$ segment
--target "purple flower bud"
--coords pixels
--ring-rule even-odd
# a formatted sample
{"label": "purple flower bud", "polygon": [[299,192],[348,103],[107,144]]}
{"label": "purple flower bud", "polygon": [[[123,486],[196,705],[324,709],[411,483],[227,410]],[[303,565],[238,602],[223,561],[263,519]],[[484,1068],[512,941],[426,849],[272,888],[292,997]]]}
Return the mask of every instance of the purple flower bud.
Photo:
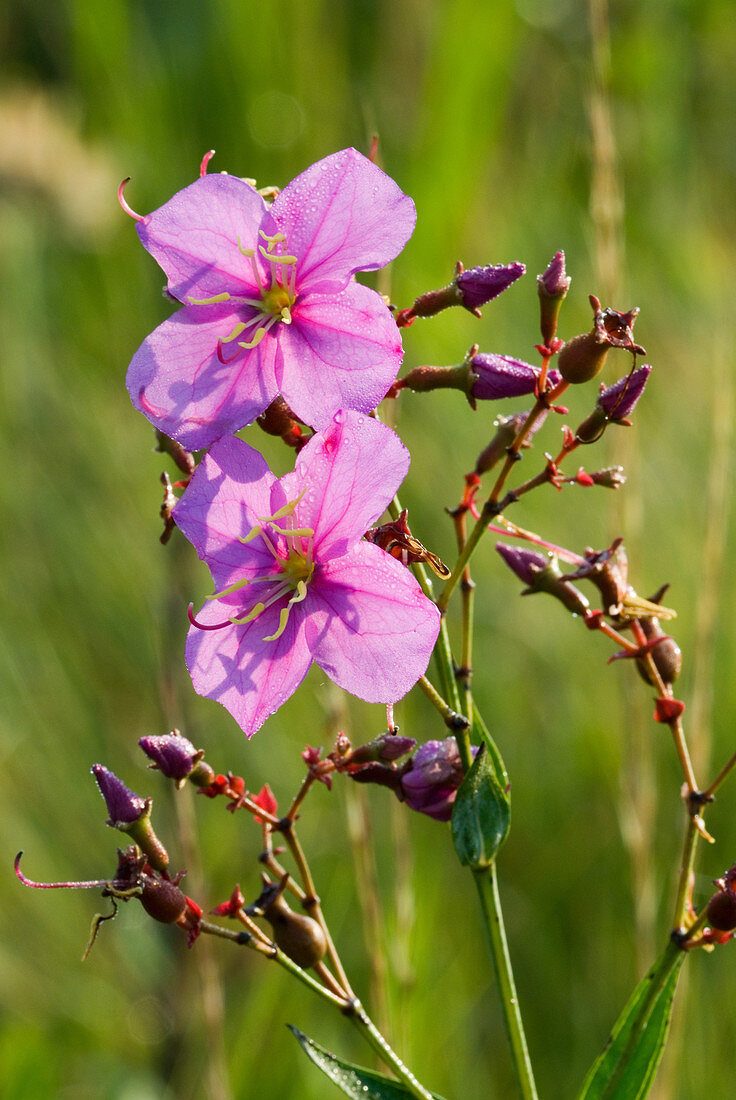
{"label": "purple flower bud", "polygon": [[524,584],[533,587],[537,574],[549,566],[549,559],[542,554],[525,548],[509,545],[500,542],[496,544],[496,549],[509,567]]}
{"label": "purple flower bud", "polygon": [[[408,807],[440,821],[449,821],[457,791],[463,779],[463,769],[455,737],[449,737],[442,741],[433,740],[421,745],[410,761],[401,778],[401,790]],[[478,751],[473,746],[473,755]]]}
{"label": "purple flower bud", "polygon": [[129,835],[143,852],[147,861],[154,870],[164,873],[168,866],[169,858],[165,848],[154,832],[151,824],[150,815],[152,804],[152,798],[143,798],[129,790],[111,771],[100,764],[95,764],[91,769],[106,804],[109,815],[108,825]]}
{"label": "purple flower bud", "polygon": [[106,803],[109,816],[109,823],[113,826],[131,824],[139,820],[150,808],[150,800],[142,798],[131,791],[110,770],[99,764],[95,764],[91,770],[95,778],[99,789]]}
{"label": "purple flower bud", "polygon": [[[469,361],[473,371],[478,377],[472,388],[472,396],[477,399],[486,400],[520,396],[534,393],[539,375],[539,369],[525,362],[504,355],[479,353]],[[548,375],[550,386],[555,387],[561,380],[561,375],[555,370],[549,370]]]}
{"label": "purple flower bud", "polygon": [[[507,453],[507,449],[513,442],[528,417],[530,409],[511,415],[497,417],[493,424],[497,430],[494,436],[478,457],[475,468],[475,473],[479,476],[489,471]],[[522,445],[525,449],[532,446],[532,438],[542,426],[548,415],[549,410],[545,409],[535,422],[532,428],[528,433]]]}
{"label": "purple flower bud", "polygon": [[[152,762],[152,767],[161,771],[164,776],[181,782],[190,777],[200,763],[204,756],[204,750],[196,750],[189,740],[182,736],[178,730],[173,730],[170,734],[159,736],[146,736],[139,739],[139,746]],[[205,767],[211,774],[209,781],[202,784],[206,786],[214,777],[214,772],[205,765]]]}
{"label": "purple flower bud", "polygon": [[571,284],[571,278],[565,274],[565,255],[563,251],[557,251],[553,257],[544,273],[537,276],[537,282],[539,295],[557,299],[565,298]]}
{"label": "purple flower bud", "polygon": [[598,397],[598,404],[604,411],[608,419],[615,422],[624,421],[632,412],[643,392],[652,368],[648,365],[643,365],[601,392]]}
{"label": "purple flower bud", "polygon": [[416,743],[415,739],[386,732],[369,742],[356,748],[351,754],[349,760],[349,764],[364,764],[370,762],[392,762],[407,754],[415,747]]}
{"label": "purple flower bud", "polygon": [[540,592],[545,592],[556,597],[572,614],[584,616],[589,607],[589,602],[584,595],[564,578],[561,574],[556,557],[551,560],[538,552],[497,542],[496,549],[510,568],[527,586],[522,595]]}
{"label": "purple flower bud", "polygon": [[492,265],[460,271],[455,277],[455,285],[459,290],[464,308],[474,311],[499,295],[526,272],[526,266],[518,261],[507,265]]}

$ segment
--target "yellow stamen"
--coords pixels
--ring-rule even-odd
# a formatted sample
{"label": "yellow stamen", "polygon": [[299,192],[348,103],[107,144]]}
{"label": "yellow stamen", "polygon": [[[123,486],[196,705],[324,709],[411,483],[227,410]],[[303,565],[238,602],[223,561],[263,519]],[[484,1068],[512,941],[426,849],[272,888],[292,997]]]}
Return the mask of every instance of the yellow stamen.
{"label": "yellow stamen", "polygon": [[303,601],[306,597],[307,593],[307,586],[304,580],[300,580],[297,585],[296,593],[288,602],[286,606],[281,610],[279,620],[279,625],[276,631],[273,635],[264,637],[264,641],[275,640],[281,636],[286,628],[288,621],[291,606]]}
{"label": "yellow stamen", "polygon": [[247,326],[241,322],[236,324],[231,333],[227,337],[222,338],[222,342],[226,343],[231,341],[241,334]]}
{"label": "yellow stamen", "polygon": [[239,346],[245,349],[251,349],[257,346],[266,334],[267,329],[262,327],[257,329],[252,340],[247,342],[239,342]]}
{"label": "yellow stamen", "polygon": [[227,292],[223,292],[219,294],[206,299],[197,299],[190,297],[188,299],[191,304],[204,305],[221,303],[230,300],[231,295]]}

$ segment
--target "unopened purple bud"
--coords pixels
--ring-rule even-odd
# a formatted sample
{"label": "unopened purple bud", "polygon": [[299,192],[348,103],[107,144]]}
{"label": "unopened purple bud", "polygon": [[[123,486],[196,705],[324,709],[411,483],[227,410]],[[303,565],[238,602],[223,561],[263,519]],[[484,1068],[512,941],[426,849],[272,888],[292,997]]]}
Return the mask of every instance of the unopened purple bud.
{"label": "unopened purple bud", "polygon": [[[472,388],[472,397],[481,400],[489,400],[526,395],[535,393],[538,378],[540,373],[539,369],[527,363],[505,355],[479,353],[471,358],[470,363],[473,371],[478,377]],[[557,370],[549,370],[548,377],[550,386],[554,387],[563,379]]]}
{"label": "unopened purple bud", "polygon": [[565,297],[571,285],[571,278],[566,275],[565,264],[565,255],[563,251],[557,251],[543,274],[537,276],[538,293],[550,298],[561,299]]}
{"label": "unopened purple bud", "polygon": [[597,403],[604,411],[609,421],[616,422],[624,421],[634,409],[643,392],[652,368],[648,365],[643,365],[605,389],[599,394]]}
{"label": "unopened purple bud", "polygon": [[152,804],[152,798],[143,798],[129,790],[111,771],[100,764],[96,764],[91,769],[106,804],[109,815],[108,825],[125,833],[131,837],[142,851],[151,867],[160,872],[165,872],[168,866],[169,858],[165,848],[154,832],[151,824],[150,815]]}
{"label": "unopened purple bud", "polygon": [[537,277],[537,288],[540,305],[540,328],[544,344],[549,347],[556,335],[559,315],[561,304],[569,289],[571,282],[565,271],[565,259],[564,252],[558,251],[553,258],[544,273]]}
{"label": "unopened purple bud", "polygon": [[500,542],[496,544],[496,549],[506,563],[521,581],[528,586],[533,587],[537,574],[549,566],[549,559],[540,553],[525,548],[509,545]]}
{"label": "unopened purple bud", "polygon": [[[493,424],[497,429],[494,436],[478,457],[475,468],[475,473],[479,476],[489,471],[507,452],[507,448],[511,446],[528,417],[530,409],[515,414],[497,417]],[[531,448],[533,437],[543,424],[547,417],[549,410],[545,409],[535,421],[531,429],[525,437],[522,448]]]}
{"label": "unopened purple bud", "polygon": [[510,568],[527,586],[522,595],[540,592],[545,592],[555,597],[573,614],[583,616],[589,608],[589,602],[582,593],[562,577],[556,557],[551,559],[535,551],[497,542],[496,549]]}
{"label": "unopened purple bud", "polygon": [[[414,810],[425,814],[439,821],[449,821],[457,791],[463,779],[463,768],[455,738],[449,737],[442,741],[433,740],[421,745],[410,761],[401,778],[401,789],[407,805]],[[474,746],[473,755],[478,751]]]}
{"label": "unopened purple bud", "polygon": [[[201,771],[204,750],[198,750],[177,730],[173,730],[170,734],[158,736],[146,736],[139,739],[139,746],[152,762],[152,767],[161,771],[163,775],[180,783],[192,776],[195,771]],[[206,786],[214,777],[214,772],[205,764],[204,769],[210,773],[209,781],[200,784]]]}
{"label": "unopened purple bud", "polygon": [[349,764],[362,764],[370,762],[392,762],[407,754],[416,746],[416,739],[386,732],[369,742],[354,749],[349,758]]}
{"label": "unopened purple bud", "polygon": [[150,808],[150,800],[137,795],[130,791],[120,779],[110,770],[99,764],[95,764],[91,770],[96,780],[99,789],[106,803],[109,816],[109,824],[114,827],[134,823],[147,813]]}
{"label": "unopened purple bud", "polygon": [[497,297],[526,272],[526,266],[518,261],[507,265],[490,265],[461,271],[456,275],[455,284],[460,293],[464,307],[471,311],[477,310],[491,300]]}

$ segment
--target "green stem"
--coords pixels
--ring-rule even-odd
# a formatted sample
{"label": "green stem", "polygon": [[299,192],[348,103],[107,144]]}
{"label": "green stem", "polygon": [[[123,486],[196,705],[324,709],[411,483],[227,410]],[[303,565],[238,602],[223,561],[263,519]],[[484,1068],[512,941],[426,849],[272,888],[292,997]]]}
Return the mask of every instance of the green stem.
{"label": "green stem", "polygon": [[501,907],[495,866],[495,862],[489,867],[473,872],[484,918],[486,934],[501,996],[501,1002],[519,1094],[525,1100],[536,1100],[537,1094],[518,1002]]}
{"label": "green stem", "polygon": [[393,1071],[396,1076],[406,1087],[412,1095],[422,1100],[433,1100],[432,1094],[421,1084],[393,1050],[368,1016],[357,998],[351,1002],[349,1007],[344,1010],[345,1014],[349,1017],[365,1039],[376,1052],[384,1063]]}
{"label": "green stem", "polygon": [[675,906],[673,926],[675,930],[684,929],[689,900],[691,879],[694,867],[699,831],[696,823],[691,816],[688,821],[678,881],[678,888]]}

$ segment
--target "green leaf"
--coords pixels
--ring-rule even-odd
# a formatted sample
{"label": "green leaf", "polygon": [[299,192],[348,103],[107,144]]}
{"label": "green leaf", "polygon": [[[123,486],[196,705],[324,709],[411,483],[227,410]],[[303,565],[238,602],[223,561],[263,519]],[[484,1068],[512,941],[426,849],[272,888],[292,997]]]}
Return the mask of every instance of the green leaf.
{"label": "green leaf", "polygon": [[487,867],[493,862],[508,833],[510,825],[510,802],[508,777],[501,756],[482,719],[476,710],[474,728],[481,733],[482,743],[474,761],[458,791],[453,810],[452,823],[453,839],[461,863],[475,869]]}
{"label": "green leaf", "polygon": [[[672,1004],[681,965],[685,957],[684,952],[678,950],[676,956],[669,947],[658,962],[636,987],[615,1025],[604,1050],[592,1065],[584,1082],[578,1100],[600,1100],[605,1096],[607,1100],[639,1100],[646,1096],[652,1084],[662,1055],[668,1032]],[[632,1048],[626,1050],[630,1036],[643,1018],[643,1026]],[[655,980],[660,985],[653,999],[649,996]],[[618,1078],[609,1093],[607,1089],[615,1074]],[[668,971],[662,980],[662,970]]]}
{"label": "green leaf", "polygon": [[[329,1052],[292,1025],[287,1025],[298,1041],[307,1055],[342,1092],[356,1100],[405,1100],[413,1095],[403,1084],[385,1076],[344,1061]],[[444,1100],[439,1094],[431,1093],[435,1100]]]}

